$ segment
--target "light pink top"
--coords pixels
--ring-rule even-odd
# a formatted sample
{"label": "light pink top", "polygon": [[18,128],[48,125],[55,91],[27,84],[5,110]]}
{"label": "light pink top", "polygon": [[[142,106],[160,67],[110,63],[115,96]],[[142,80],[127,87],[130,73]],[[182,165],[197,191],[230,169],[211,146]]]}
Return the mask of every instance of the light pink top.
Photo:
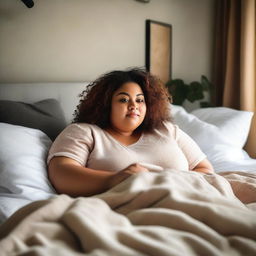
{"label": "light pink top", "polygon": [[185,133],[174,124],[166,122],[161,130],[155,129],[153,133],[143,133],[137,142],[128,146],[123,145],[115,139],[107,132],[95,125],[84,123],[78,123],[72,124],[63,130],[53,143],[48,156],[48,163],[55,156],[63,156],[71,158],[77,161],[83,166],[93,169],[115,171],[120,171],[132,164],[139,163],[152,170],[160,170],[168,168],[180,170],[191,170],[201,161],[206,157],[195,142]]}

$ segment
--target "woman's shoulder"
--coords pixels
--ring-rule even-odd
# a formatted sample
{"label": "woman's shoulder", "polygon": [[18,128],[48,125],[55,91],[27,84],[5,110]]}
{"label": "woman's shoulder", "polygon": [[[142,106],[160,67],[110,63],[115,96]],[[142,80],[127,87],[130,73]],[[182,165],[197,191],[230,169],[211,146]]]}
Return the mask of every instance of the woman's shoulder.
{"label": "woman's shoulder", "polygon": [[178,131],[178,129],[179,129],[177,125],[169,121],[164,121],[162,124],[162,126],[160,128],[156,129],[155,130],[156,133],[162,136],[168,136],[168,137],[170,136],[176,139]]}
{"label": "woman's shoulder", "polygon": [[169,121],[164,121],[163,124],[163,129],[168,131],[169,132],[175,132],[179,129],[178,125],[175,124]]}
{"label": "woman's shoulder", "polygon": [[97,132],[101,131],[101,128],[96,125],[91,124],[87,123],[71,123],[61,132],[67,134],[73,133],[71,134],[78,134],[86,132]]}

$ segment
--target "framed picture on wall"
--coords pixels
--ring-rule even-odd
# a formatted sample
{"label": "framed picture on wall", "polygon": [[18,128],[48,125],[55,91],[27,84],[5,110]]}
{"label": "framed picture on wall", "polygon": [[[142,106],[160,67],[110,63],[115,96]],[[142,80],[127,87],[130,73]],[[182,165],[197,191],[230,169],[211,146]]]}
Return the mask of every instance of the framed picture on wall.
{"label": "framed picture on wall", "polygon": [[158,76],[164,83],[171,79],[171,68],[172,51],[171,53],[172,45],[172,25],[152,20],[146,20],[146,69],[154,75]]}

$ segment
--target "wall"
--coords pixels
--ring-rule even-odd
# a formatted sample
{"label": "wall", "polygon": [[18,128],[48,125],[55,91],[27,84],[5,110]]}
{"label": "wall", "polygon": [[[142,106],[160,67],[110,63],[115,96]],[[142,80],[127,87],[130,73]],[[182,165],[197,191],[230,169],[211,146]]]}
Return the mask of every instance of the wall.
{"label": "wall", "polygon": [[0,0],[0,82],[76,82],[93,80],[101,74],[114,69],[123,69],[128,67],[145,65],[145,19],[151,19],[173,24],[173,56],[172,60],[173,66],[172,71],[173,77],[180,77],[188,82],[199,79],[202,73],[211,79],[214,18],[214,0],[153,0],[149,3],[145,4],[132,0],[34,0],[35,6],[29,10],[20,0]]}

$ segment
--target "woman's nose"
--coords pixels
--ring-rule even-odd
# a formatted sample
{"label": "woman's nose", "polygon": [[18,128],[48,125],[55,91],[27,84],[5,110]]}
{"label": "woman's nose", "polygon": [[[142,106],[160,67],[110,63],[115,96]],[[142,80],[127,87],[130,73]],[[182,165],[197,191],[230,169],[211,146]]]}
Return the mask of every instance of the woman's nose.
{"label": "woman's nose", "polygon": [[129,105],[129,110],[133,110],[138,108],[137,107],[136,102],[131,102]]}

